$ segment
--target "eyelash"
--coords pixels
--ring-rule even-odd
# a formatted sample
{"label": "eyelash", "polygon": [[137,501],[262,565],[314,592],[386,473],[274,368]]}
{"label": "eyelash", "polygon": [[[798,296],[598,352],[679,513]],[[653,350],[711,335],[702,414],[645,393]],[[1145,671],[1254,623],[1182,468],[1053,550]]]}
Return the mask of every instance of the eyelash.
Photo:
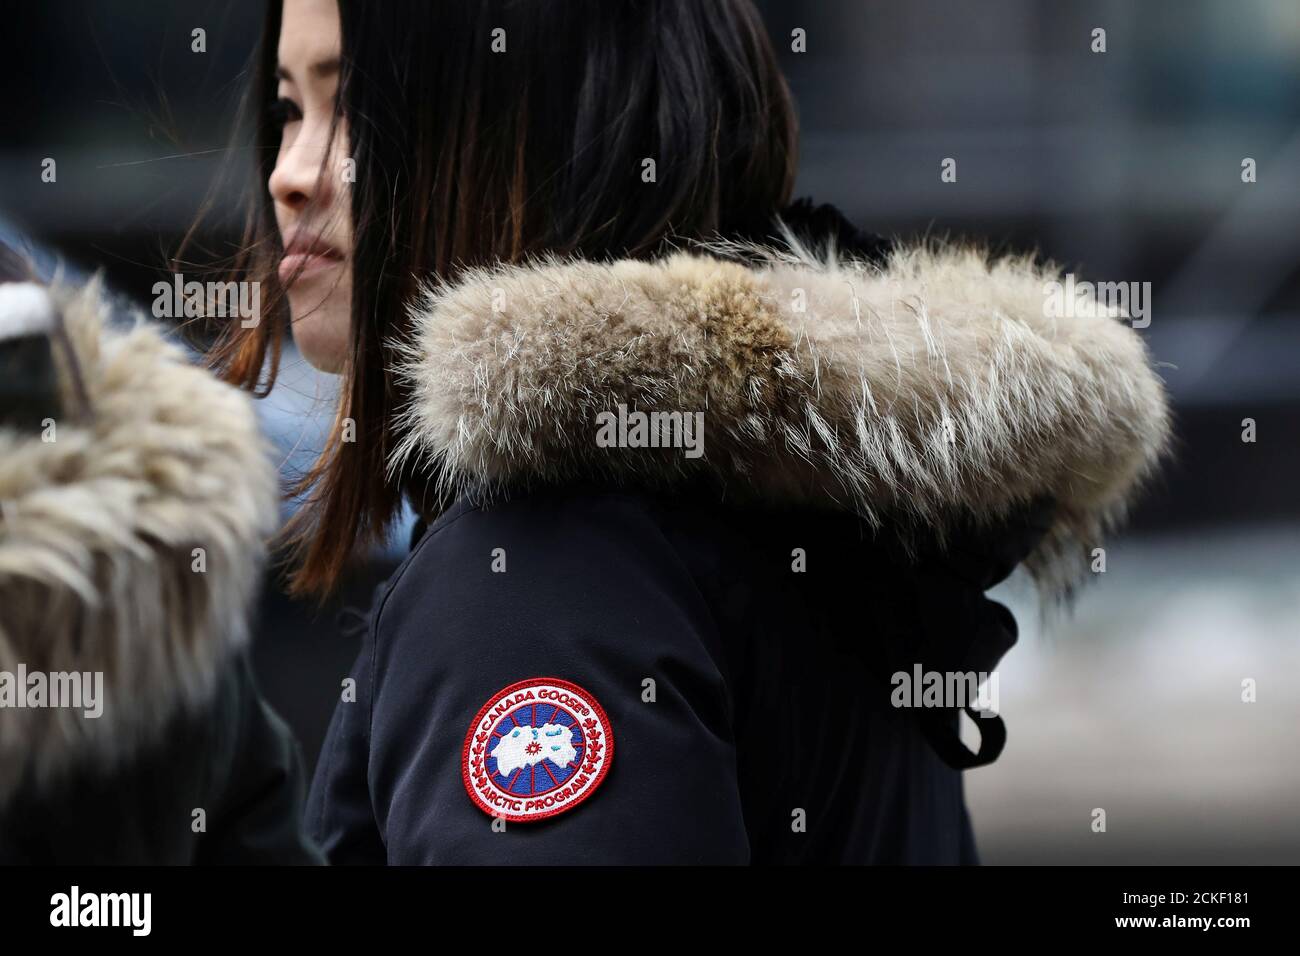
{"label": "eyelash", "polygon": [[301,111],[293,101],[287,98],[281,97],[271,103],[267,111],[268,119],[275,128],[283,128],[287,123],[297,121],[302,119]]}

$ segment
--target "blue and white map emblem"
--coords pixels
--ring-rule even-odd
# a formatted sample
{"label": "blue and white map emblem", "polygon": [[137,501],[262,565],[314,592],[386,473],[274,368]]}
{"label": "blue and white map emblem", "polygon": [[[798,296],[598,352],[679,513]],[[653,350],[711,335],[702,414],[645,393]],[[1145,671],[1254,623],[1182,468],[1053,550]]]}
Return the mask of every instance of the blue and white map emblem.
{"label": "blue and white map emblem", "polygon": [[511,821],[542,820],[570,809],[589,797],[603,781],[611,762],[614,746],[612,729],[602,707],[591,694],[575,684],[554,678],[533,678],[510,685],[492,697],[477,714],[466,737],[462,759],[464,784],[472,800],[487,814]]}

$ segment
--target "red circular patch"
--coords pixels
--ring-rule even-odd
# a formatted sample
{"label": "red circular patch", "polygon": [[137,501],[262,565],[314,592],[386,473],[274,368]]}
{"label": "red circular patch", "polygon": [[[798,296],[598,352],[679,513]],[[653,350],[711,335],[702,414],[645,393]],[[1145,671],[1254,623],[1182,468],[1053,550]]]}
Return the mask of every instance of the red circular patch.
{"label": "red circular patch", "polygon": [[508,686],[491,697],[471,722],[462,752],[462,771],[465,787],[474,803],[487,814],[514,822],[541,820],[566,811],[583,802],[601,785],[612,761],[615,740],[608,717],[594,696],[576,684],[555,678],[531,678]]}

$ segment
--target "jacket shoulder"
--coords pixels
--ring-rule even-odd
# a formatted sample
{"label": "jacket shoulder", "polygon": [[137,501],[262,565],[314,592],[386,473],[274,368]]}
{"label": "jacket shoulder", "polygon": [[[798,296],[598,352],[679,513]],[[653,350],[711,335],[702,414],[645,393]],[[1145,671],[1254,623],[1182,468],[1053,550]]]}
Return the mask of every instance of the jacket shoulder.
{"label": "jacket shoulder", "polygon": [[[651,496],[636,493],[580,488],[563,488],[510,496],[486,502],[463,497],[431,524],[390,580],[376,607],[377,628],[385,630],[403,599],[439,600],[463,607],[479,588],[499,589],[501,598],[522,597],[532,584],[544,584],[561,592],[599,581],[614,588],[634,570],[684,574],[684,566],[670,538],[662,529],[660,508]],[[520,582],[520,590],[502,586],[511,581]],[[677,583],[687,584],[686,575]]]}

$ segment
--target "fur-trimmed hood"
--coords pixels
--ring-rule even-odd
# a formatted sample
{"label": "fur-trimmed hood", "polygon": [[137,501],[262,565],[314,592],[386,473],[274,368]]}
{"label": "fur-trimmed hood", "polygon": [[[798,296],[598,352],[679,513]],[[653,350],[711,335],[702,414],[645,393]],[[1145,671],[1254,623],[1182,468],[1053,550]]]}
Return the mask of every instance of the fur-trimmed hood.
{"label": "fur-trimmed hood", "polygon": [[[722,245],[649,262],[542,261],[470,272],[453,285],[430,289],[415,308],[415,336],[405,347],[399,374],[410,396],[393,465],[423,470],[444,494],[587,479],[668,488],[703,474],[713,478],[725,495],[852,511],[870,520],[940,534],[960,517],[990,522],[1046,497],[1056,506],[1051,530],[1027,563],[1048,592],[1059,592],[1079,573],[1080,560],[1125,513],[1141,481],[1154,471],[1171,430],[1165,392],[1139,336],[1118,313],[1080,308],[1077,316],[1049,316],[1045,303],[1057,271],[1024,257],[992,260],[977,248],[933,246],[894,249],[877,263],[811,252],[791,237],[788,251]],[[703,455],[693,459],[680,449],[608,447],[597,439],[603,416],[620,408],[642,412],[703,413]]]}
{"label": "fur-trimmed hood", "polygon": [[[125,330],[109,329],[109,308],[95,283],[79,291],[54,288],[48,301],[61,315],[80,376],[56,350],[67,412],[41,434],[0,425],[0,675],[14,691],[17,674],[102,674],[102,715],[88,718],[81,709],[0,706],[0,807],[25,778],[40,788],[73,762],[95,760],[108,767],[152,739],[181,707],[198,707],[209,698],[222,665],[248,638],[247,612],[260,578],[264,542],[276,522],[276,476],[248,397],[190,364],[183,351],[143,322]],[[24,330],[21,316],[0,314],[10,333]],[[19,296],[6,294],[3,307],[14,311]]]}

